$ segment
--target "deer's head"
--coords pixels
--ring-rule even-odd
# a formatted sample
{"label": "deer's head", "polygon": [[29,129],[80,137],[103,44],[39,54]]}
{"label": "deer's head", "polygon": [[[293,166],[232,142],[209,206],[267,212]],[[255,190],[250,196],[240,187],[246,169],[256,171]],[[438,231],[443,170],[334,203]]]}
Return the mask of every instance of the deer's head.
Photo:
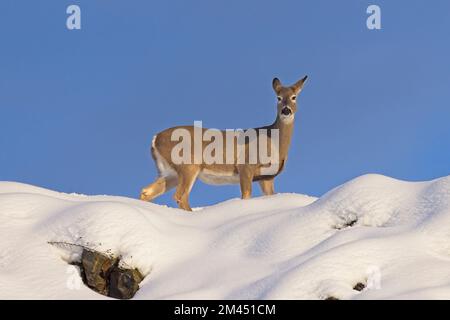
{"label": "deer's head", "polygon": [[294,116],[297,109],[297,98],[303,87],[306,80],[309,76],[305,76],[305,77],[295,83],[294,85],[286,87],[283,86],[278,78],[274,78],[272,84],[278,100],[277,105],[277,114],[280,119],[284,122],[290,122],[294,120]]}

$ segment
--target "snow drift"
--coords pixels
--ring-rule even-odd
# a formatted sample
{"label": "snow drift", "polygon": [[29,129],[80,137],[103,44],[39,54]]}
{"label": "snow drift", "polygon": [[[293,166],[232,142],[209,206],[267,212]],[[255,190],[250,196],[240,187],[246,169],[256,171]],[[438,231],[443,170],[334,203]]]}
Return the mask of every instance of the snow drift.
{"label": "snow drift", "polygon": [[[68,264],[79,258],[79,248],[75,246],[57,247],[47,243],[54,241],[81,245],[120,256],[124,264],[147,275],[134,299],[324,299],[331,297],[342,299],[431,298],[450,299],[450,176],[427,182],[405,182],[378,175],[365,175],[334,189],[319,199],[297,194],[282,194],[245,200],[234,199],[190,213],[180,210],[122,197],[64,194],[20,183],[0,182],[0,298],[87,299],[107,299],[84,286],[75,267]],[[353,289],[358,282],[366,286],[361,292]]]}

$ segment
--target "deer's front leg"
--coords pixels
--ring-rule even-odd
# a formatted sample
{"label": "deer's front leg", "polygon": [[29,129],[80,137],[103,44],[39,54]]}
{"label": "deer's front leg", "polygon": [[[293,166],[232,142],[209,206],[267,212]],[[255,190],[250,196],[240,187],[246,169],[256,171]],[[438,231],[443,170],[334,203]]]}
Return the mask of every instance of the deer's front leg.
{"label": "deer's front leg", "polygon": [[273,179],[263,180],[259,181],[260,186],[262,191],[264,194],[265,195],[272,195],[275,193],[274,190],[274,179],[272,178]]}
{"label": "deer's front leg", "polygon": [[239,169],[240,182],[241,194],[241,198],[243,199],[247,199],[251,198],[252,190],[252,186],[253,176],[254,174],[252,169],[244,166]]}

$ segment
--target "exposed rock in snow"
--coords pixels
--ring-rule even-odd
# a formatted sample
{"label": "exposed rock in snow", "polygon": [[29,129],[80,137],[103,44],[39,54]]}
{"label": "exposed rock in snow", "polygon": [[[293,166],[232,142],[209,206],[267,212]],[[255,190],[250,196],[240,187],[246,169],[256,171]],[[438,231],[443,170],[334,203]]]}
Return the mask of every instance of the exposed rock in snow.
{"label": "exposed rock in snow", "polygon": [[[75,261],[71,264],[79,266],[80,276],[85,284],[94,291],[106,296],[121,299],[131,299],[139,289],[139,284],[143,279],[143,277],[137,269],[127,269],[119,266],[120,262],[120,257],[116,257],[104,253],[83,248],[80,261]],[[61,244],[59,243],[49,243],[54,245]],[[65,247],[72,247],[70,246],[62,246]]]}
{"label": "exposed rock in snow", "polygon": [[298,194],[282,194],[245,200],[234,199],[212,206],[199,209],[193,213],[123,197],[70,195],[12,182],[0,182],[0,298],[93,299],[107,298],[92,291],[82,284],[78,269],[68,264],[80,260],[80,250],[73,248],[59,248],[49,245],[49,241],[74,243],[121,257],[121,267],[132,269],[137,268],[145,278],[134,299],[184,298],[189,299],[251,299],[255,298],[280,299],[325,299],[331,297],[339,299],[418,298],[435,298],[450,299],[450,176],[428,182],[405,182],[378,175],[365,175],[336,188],[318,199]]}

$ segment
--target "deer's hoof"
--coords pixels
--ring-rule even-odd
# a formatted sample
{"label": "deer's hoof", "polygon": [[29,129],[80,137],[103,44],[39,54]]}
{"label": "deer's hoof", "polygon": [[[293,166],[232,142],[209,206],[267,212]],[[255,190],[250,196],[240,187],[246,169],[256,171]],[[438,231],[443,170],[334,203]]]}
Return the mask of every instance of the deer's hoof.
{"label": "deer's hoof", "polygon": [[147,191],[143,190],[142,191],[140,195],[140,200],[144,201],[148,201],[149,199],[149,195],[145,192]]}

